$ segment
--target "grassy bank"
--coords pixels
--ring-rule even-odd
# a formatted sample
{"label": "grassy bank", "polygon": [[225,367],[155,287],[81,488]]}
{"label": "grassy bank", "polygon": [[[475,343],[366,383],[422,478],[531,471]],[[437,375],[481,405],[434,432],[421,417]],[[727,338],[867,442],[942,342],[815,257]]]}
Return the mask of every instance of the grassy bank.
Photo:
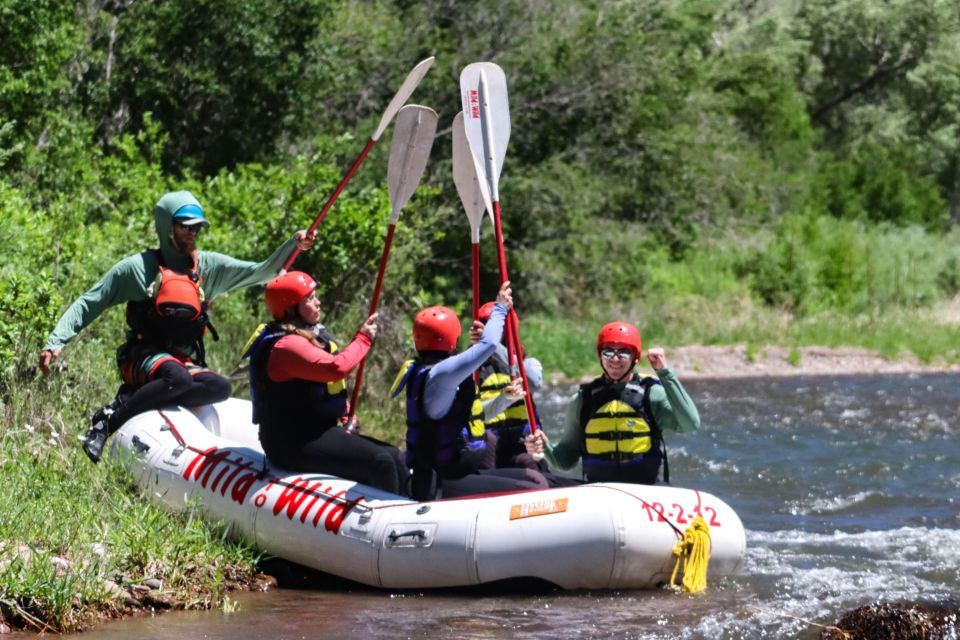
{"label": "grassy bank", "polygon": [[170,514],[151,504],[133,488],[133,483],[117,462],[108,460],[98,465],[91,464],[77,444],[85,423],[82,407],[103,397],[103,388],[113,379],[100,367],[90,367],[94,371],[82,374],[72,370],[50,379],[16,388],[9,404],[5,404],[0,434],[0,476],[5,490],[0,494],[0,619],[15,628],[67,632],[81,630],[99,620],[143,610],[170,608],[205,608],[229,606],[226,592],[247,582],[259,557],[253,549],[227,540],[221,527],[204,522],[197,513]]}

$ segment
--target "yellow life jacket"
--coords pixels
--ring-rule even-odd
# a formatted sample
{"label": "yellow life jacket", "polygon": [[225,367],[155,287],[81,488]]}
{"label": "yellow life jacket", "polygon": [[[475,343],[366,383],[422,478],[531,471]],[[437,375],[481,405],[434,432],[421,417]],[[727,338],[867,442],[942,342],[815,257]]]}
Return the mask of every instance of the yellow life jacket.
{"label": "yellow life jacket", "polygon": [[661,383],[656,377],[634,374],[625,386],[611,385],[601,377],[581,387],[581,402],[580,423],[583,430],[582,455],[584,474],[590,481],[617,481],[649,484],[655,482],[663,455],[662,434],[653,417],[649,402],[650,387]]}
{"label": "yellow life jacket", "polygon": [[[479,397],[481,402],[484,403],[499,396],[503,389],[512,382],[512,378],[504,365],[498,360],[492,358],[479,369],[480,375]],[[513,403],[504,411],[486,420],[486,427],[498,434],[502,430],[521,430],[528,425],[529,421],[525,402],[521,399]]]}

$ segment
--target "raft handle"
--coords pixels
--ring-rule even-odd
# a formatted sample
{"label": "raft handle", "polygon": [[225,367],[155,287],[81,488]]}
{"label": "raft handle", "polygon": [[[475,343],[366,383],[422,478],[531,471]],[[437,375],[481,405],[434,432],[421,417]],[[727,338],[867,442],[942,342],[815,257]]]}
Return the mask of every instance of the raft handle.
{"label": "raft handle", "polygon": [[419,525],[414,523],[396,523],[386,536],[384,542],[386,547],[391,548],[427,548],[432,546],[436,533],[436,524]]}
{"label": "raft handle", "polygon": [[136,434],[132,438],[132,443],[134,447],[138,453],[146,453],[151,449],[150,445],[141,440]]}
{"label": "raft handle", "polygon": [[405,537],[415,537],[419,539],[424,539],[426,536],[426,531],[421,529],[417,530],[402,532],[392,531],[388,537],[391,542],[395,542],[399,539]]}

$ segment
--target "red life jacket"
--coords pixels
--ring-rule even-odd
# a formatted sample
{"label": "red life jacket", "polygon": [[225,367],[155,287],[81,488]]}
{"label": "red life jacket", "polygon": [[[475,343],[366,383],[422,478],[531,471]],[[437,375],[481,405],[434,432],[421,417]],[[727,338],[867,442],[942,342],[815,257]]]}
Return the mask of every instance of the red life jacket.
{"label": "red life jacket", "polygon": [[134,332],[137,339],[152,343],[159,348],[182,350],[187,347],[195,352],[198,364],[204,365],[204,354],[203,337],[208,328],[215,341],[218,336],[207,315],[207,304],[202,288],[203,280],[196,268],[198,263],[197,251],[193,251],[191,268],[185,273],[177,273],[163,264],[160,250],[154,250],[159,272],[148,290],[150,296],[147,300],[128,303],[126,316],[128,324]]}
{"label": "red life jacket", "polygon": [[164,266],[159,260],[158,251],[158,265],[159,271],[153,295],[155,313],[162,318],[172,318],[195,321],[206,311],[206,304],[202,288],[202,278],[195,268],[197,261],[197,253],[193,253],[193,268],[185,274],[178,273]]}

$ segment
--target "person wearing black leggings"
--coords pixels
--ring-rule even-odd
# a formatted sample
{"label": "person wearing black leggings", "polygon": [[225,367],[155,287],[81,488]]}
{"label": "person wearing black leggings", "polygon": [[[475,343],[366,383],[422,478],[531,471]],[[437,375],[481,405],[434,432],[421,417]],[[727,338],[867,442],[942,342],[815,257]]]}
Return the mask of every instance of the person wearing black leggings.
{"label": "person wearing black leggings", "polygon": [[279,273],[293,249],[308,250],[314,242],[315,232],[299,231],[262,262],[252,262],[197,248],[200,234],[211,224],[198,200],[187,190],[166,193],[155,205],[154,220],[159,246],[121,259],[102,278],[68,307],[47,339],[40,354],[39,368],[47,376],[53,361],[59,357],[64,347],[109,307],[125,303],[128,328],[123,344],[117,349],[117,361],[123,382],[115,399],[94,412],[81,447],[93,462],[99,461],[108,436],[135,414],[169,405],[194,406],[223,400],[231,394],[228,380],[206,369],[204,335],[218,339],[207,312],[210,303],[222,293],[266,282]]}
{"label": "person wearing black leggings", "polygon": [[344,380],[366,355],[376,334],[376,313],[366,320],[350,343],[341,350],[320,322],[320,304],[315,294],[316,282],[304,272],[294,271],[275,278],[265,288],[265,301],[274,321],[264,327],[248,351],[253,405],[253,421],[260,426],[260,441],[270,463],[289,470],[332,474],[396,494],[405,493],[409,473],[399,450],[385,443],[353,433],[353,425],[344,424],[349,411]]}

